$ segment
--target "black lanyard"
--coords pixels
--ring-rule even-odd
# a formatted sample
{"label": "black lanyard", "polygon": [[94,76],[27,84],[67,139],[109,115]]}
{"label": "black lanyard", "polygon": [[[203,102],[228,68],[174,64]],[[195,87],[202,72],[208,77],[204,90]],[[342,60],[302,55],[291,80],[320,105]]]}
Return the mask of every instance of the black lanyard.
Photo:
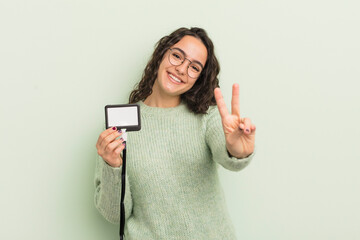
{"label": "black lanyard", "polygon": [[125,217],[125,211],[124,200],[125,194],[126,168],[126,143],[124,140],[125,146],[125,147],[123,150],[123,155],[122,159],[123,161],[122,165],[121,182],[121,190],[120,209],[120,228],[119,232],[120,236],[120,240],[122,240],[124,239],[124,235]]}

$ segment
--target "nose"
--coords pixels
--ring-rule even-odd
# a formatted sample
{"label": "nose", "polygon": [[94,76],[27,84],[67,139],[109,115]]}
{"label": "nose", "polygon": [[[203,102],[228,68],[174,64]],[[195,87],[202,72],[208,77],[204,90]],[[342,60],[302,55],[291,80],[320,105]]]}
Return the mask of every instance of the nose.
{"label": "nose", "polygon": [[[179,74],[184,75],[187,73],[187,69],[188,69],[190,62],[191,64],[190,60],[186,59],[182,62],[183,63],[179,65],[175,67],[175,68]],[[186,60],[190,61],[189,62],[187,65]]]}

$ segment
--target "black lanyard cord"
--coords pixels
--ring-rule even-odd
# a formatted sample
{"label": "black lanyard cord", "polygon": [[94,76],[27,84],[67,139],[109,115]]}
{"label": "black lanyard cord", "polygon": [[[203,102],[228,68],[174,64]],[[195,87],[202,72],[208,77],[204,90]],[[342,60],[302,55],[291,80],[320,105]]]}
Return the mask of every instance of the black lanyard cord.
{"label": "black lanyard cord", "polygon": [[123,161],[122,166],[121,181],[121,190],[120,209],[120,228],[119,232],[120,236],[120,240],[122,240],[124,239],[124,235],[125,217],[125,209],[124,202],[125,192],[126,166],[126,141],[124,141],[125,145],[125,147],[123,150],[123,155],[122,159]]}

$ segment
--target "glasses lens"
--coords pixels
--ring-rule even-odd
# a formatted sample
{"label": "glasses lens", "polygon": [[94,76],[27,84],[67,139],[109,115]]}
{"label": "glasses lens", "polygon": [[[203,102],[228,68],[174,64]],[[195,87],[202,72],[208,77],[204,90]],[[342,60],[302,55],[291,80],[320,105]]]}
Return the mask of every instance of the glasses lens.
{"label": "glasses lens", "polygon": [[189,67],[188,68],[188,75],[192,78],[197,78],[200,74],[202,70],[202,69],[201,65],[200,65],[196,63],[191,63]]}
{"label": "glasses lens", "polygon": [[184,56],[180,51],[175,49],[171,49],[170,51],[169,60],[171,64],[176,66],[181,65],[184,60]]}

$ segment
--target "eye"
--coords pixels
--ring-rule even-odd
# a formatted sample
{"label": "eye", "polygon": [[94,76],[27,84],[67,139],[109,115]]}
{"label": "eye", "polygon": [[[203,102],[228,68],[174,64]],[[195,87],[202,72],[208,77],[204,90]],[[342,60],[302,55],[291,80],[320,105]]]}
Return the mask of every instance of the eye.
{"label": "eye", "polygon": [[195,65],[191,65],[191,69],[196,72],[200,72],[200,67],[199,67]]}
{"label": "eye", "polygon": [[177,53],[172,53],[173,57],[180,60],[181,58],[181,56]]}

